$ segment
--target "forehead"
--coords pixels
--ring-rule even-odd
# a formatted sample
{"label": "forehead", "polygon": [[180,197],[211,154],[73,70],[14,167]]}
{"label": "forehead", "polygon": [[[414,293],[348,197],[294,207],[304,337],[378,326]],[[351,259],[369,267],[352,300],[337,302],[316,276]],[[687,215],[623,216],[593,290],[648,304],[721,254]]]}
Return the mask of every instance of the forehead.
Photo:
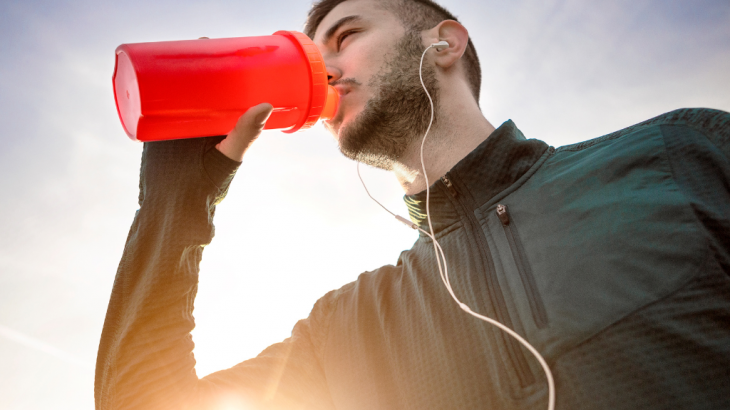
{"label": "forehead", "polygon": [[316,29],[314,39],[315,43],[321,42],[323,37],[330,27],[334,26],[337,22],[344,18],[351,16],[358,16],[365,22],[379,26],[394,29],[400,28],[402,25],[395,15],[382,6],[382,1],[378,0],[346,0],[341,3],[331,10],[322,20]]}

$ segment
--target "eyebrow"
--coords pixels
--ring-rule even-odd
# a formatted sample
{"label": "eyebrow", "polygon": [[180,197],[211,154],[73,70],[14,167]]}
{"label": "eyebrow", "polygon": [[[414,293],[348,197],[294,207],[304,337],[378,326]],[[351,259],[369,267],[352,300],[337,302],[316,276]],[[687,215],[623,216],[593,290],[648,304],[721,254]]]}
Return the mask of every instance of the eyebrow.
{"label": "eyebrow", "polygon": [[328,29],[324,35],[323,39],[323,43],[328,43],[332,37],[337,31],[341,26],[350,22],[361,20],[361,17],[357,15],[353,15],[351,16],[343,17]]}

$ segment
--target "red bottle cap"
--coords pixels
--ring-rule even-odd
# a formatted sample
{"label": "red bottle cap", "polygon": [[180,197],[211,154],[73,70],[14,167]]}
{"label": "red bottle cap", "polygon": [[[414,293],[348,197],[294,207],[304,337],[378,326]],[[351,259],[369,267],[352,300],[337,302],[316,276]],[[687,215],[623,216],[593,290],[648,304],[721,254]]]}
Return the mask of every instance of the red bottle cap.
{"label": "red bottle cap", "polygon": [[[307,117],[293,128],[283,132],[292,133],[301,129],[307,129],[314,125],[320,117],[327,102],[329,93],[327,73],[325,64],[319,50],[309,37],[300,32],[292,31],[277,31],[273,35],[282,35],[294,40],[300,45],[300,49],[307,59],[311,70],[311,77],[310,105]],[[334,92],[338,102],[339,96],[335,89]],[[334,114],[329,113],[331,118]],[[334,103],[336,109],[337,102]]]}

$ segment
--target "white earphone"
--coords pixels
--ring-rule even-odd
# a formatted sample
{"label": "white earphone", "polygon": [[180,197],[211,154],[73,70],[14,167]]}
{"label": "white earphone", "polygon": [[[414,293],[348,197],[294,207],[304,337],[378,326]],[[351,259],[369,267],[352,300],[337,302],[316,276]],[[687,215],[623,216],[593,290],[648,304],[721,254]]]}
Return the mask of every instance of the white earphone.
{"label": "white earphone", "polygon": [[442,51],[442,49],[438,47],[448,47],[450,46],[448,42],[444,41],[439,41],[439,42],[432,44],[431,43],[431,47],[436,47],[437,49],[437,51]]}
{"label": "white earphone", "polygon": [[497,327],[508,334],[519,342],[532,353],[544,370],[548,384],[548,410],[554,410],[555,404],[555,385],[552,373],[547,363],[540,353],[526,340],[510,328],[495,320],[475,312],[457,298],[451,286],[448,273],[448,267],[443,250],[435,237],[430,216],[430,190],[428,176],[426,172],[423,156],[425,141],[434,119],[434,106],[433,101],[423,81],[422,72],[423,61],[427,51],[432,48],[442,51],[444,47],[450,47],[449,43],[445,41],[440,41],[432,44],[424,50],[420,61],[419,72],[421,83],[431,105],[431,118],[427,129],[421,142],[420,155],[421,164],[426,186],[426,214],[430,232],[423,229],[408,219],[393,213],[374,198],[370,194],[359,172],[359,162],[357,162],[357,169],[358,175],[369,197],[399,221],[410,228],[420,231],[431,238],[433,244],[438,267],[441,278],[447,290],[459,307],[468,314]]}

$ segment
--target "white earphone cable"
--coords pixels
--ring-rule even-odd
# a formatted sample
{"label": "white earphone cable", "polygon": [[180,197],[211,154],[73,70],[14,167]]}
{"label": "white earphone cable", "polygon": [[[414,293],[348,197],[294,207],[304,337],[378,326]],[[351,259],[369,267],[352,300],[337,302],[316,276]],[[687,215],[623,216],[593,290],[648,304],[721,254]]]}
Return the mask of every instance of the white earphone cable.
{"label": "white earphone cable", "polygon": [[547,363],[540,353],[528,342],[513,330],[501,323],[493,319],[472,311],[469,306],[461,302],[454,293],[450,283],[445,255],[435,236],[430,216],[430,186],[424,160],[424,151],[425,141],[433,123],[434,117],[434,106],[433,101],[424,83],[422,73],[423,61],[427,51],[433,47],[446,46],[443,41],[429,46],[422,54],[419,67],[419,78],[430,103],[431,113],[430,121],[421,143],[420,150],[420,159],[426,187],[426,215],[430,233],[425,231],[409,220],[393,213],[374,198],[369,192],[360,174],[358,161],[357,166],[358,176],[369,197],[399,221],[412,229],[416,229],[428,236],[433,242],[436,259],[441,279],[450,295],[463,311],[479,319],[495,326],[507,333],[519,342],[533,354],[544,370],[548,384],[548,410],[554,410],[555,404],[555,385],[552,373]]}

